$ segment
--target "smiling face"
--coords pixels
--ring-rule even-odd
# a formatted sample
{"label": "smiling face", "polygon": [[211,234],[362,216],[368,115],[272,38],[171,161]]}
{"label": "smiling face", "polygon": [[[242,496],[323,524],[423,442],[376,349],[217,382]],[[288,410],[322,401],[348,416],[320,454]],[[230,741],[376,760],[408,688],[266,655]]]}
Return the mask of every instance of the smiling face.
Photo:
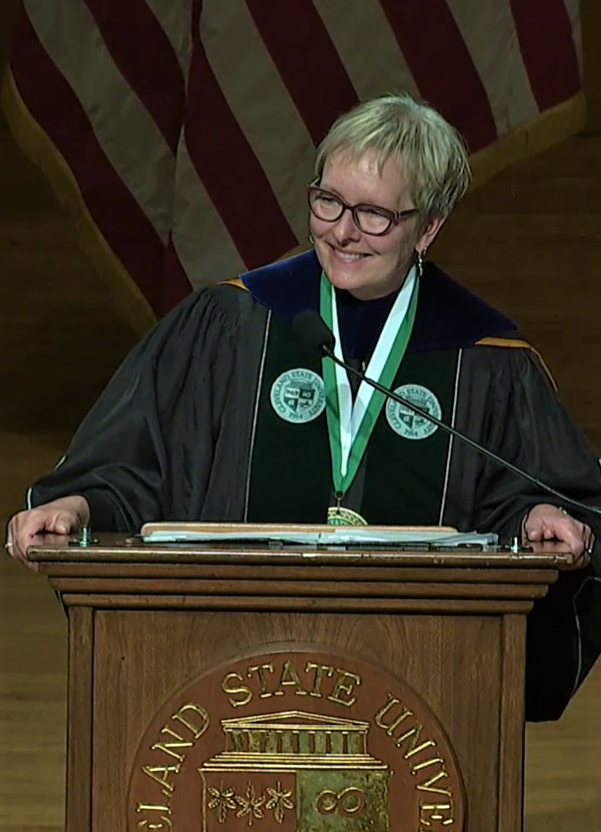
{"label": "smiling face", "polygon": [[[438,219],[432,220],[423,228],[417,215],[402,220],[383,236],[366,235],[355,225],[351,212],[347,209],[336,222],[323,221],[311,214],[310,227],[318,259],[327,277],[335,287],[346,290],[361,300],[383,297],[398,289],[403,283],[412,264],[416,250],[423,250],[432,242],[444,220]],[[388,159],[379,171],[374,155],[367,153],[357,159],[352,159],[337,151],[326,161],[319,186],[339,196],[348,205],[366,204],[398,211],[414,208],[407,174],[401,165],[392,159]]]}

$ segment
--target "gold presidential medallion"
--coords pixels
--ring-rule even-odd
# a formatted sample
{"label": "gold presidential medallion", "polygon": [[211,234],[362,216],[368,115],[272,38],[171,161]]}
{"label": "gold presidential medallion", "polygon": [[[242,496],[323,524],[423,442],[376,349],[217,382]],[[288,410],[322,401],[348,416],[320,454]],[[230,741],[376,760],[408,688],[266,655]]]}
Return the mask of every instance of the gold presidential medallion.
{"label": "gold presidential medallion", "polygon": [[358,513],[350,509],[337,505],[328,508],[327,515],[327,525],[346,526],[364,526],[368,525],[367,521]]}

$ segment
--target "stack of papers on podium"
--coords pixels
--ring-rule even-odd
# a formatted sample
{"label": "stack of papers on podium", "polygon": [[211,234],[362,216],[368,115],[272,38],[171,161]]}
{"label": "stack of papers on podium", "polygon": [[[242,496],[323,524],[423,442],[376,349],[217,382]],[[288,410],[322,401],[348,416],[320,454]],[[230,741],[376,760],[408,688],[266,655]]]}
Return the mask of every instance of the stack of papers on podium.
{"label": "stack of papers on podium", "polygon": [[461,533],[446,527],[411,527],[329,526],[315,527],[307,526],[305,530],[298,526],[290,527],[270,525],[245,527],[244,524],[191,524],[153,523],[142,527],[141,537],[145,543],[164,544],[174,543],[199,544],[258,544],[262,543],[288,545],[319,546],[398,545],[405,548],[414,544],[421,546],[428,545],[439,547],[494,546],[498,545],[498,534],[480,534],[476,532]]}

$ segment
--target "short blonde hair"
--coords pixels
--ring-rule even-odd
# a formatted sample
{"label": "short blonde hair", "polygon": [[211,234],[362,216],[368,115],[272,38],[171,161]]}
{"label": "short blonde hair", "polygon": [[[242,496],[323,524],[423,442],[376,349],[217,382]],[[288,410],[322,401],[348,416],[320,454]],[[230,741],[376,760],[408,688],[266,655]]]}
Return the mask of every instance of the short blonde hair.
{"label": "short blonde hair", "polygon": [[460,135],[438,112],[428,105],[414,100],[409,94],[387,94],[361,103],[347,113],[338,118],[318,147],[315,168],[316,178],[320,180],[327,160],[332,154],[340,152],[356,160],[368,152],[373,153],[380,170],[389,159],[398,160],[406,167],[411,185],[412,197],[423,218],[429,220],[437,217],[446,218],[468,188],[471,175],[466,146]]}

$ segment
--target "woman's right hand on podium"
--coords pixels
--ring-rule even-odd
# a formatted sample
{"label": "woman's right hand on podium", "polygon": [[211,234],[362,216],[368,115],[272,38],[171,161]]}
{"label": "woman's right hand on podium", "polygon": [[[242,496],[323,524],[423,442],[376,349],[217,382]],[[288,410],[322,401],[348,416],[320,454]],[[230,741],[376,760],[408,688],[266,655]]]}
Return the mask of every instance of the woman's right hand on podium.
{"label": "woman's right hand on podium", "polygon": [[8,525],[5,547],[10,556],[32,569],[36,570],[38,565],[28,560],[27,555],[28,546],[41,542],[39,536],[44,534],[65,535],[75,532],[88,524],[90,516],[89,506],[85,498],[79,495],[73,495],[56,500],[38,507],[20,512],[12,517]]}

